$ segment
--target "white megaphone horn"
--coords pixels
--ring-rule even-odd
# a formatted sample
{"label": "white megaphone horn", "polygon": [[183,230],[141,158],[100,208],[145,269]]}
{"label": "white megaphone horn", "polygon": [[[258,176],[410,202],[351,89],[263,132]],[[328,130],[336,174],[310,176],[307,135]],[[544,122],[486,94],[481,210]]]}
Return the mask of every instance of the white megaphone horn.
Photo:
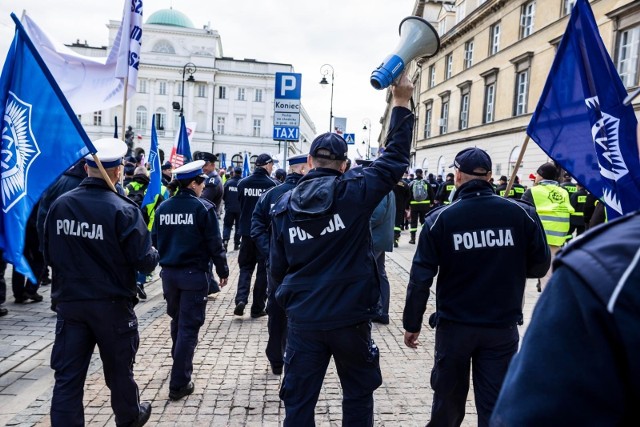
{"label": "white megaphone horn", "polygon": [[388,87],[402,72],[407,64],[413,60],[420,57],[429,57],[433,56],[438,52],[440,45],[439,37],[436,30],[425,20],[416,16],[409,16],[402,20],[399,27],[400,40],[393,53],[386,58],[381,65],[372,72],[370,80],[371,84],[374,88],[379,90]]}

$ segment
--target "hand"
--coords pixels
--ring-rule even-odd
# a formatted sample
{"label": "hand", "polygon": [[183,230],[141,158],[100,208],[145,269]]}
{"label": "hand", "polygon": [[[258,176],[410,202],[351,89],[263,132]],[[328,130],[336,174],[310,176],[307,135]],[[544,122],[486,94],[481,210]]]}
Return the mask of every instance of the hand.
{"label": "hand", "polygon": [[421,343],[417,340],[420,334],[420,332],[414,332],[416,333],[405,331],[404,338],[404,342],[407,347],[416,349],[420,344]]}
{"label": "hand", "polygon": [[219,287],[221,288],[225,287],[228,283],[228,278],[219,278]]}
{"label": "hand", "polygon": [[407,76],[406,70],[397,80],[392,86],[393,102],[393,107],[398,106],[408,108],[410,108],[410,100],[413,94],[414,87],[412,83]]}

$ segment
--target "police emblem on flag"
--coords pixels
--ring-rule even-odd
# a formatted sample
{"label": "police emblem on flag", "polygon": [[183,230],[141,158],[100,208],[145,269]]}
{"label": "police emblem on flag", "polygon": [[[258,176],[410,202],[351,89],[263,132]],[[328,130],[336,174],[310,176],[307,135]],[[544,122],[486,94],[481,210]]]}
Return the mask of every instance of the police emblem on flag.
{"label": "police emblem on flag", "polygon": [[19,99],[13,92],[9,92],[4,117],[0,157],[0,170],[3,210],[6,213],[27,194],[27,180],[30,167],[41,152],[31,130],[30,122],[32,106]]}

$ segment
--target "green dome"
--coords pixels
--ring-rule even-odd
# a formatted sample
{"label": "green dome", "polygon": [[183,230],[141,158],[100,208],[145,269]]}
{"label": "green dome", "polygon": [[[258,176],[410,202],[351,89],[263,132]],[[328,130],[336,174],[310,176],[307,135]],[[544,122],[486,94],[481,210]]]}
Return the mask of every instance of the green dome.
{"label": "green dome", "polygon": [[192,22],[186,15],[181,12],[171,9],[164,9],[157,11],[150,15],[145,24],[151,24],[172,26],[188,28],[195,28]]}

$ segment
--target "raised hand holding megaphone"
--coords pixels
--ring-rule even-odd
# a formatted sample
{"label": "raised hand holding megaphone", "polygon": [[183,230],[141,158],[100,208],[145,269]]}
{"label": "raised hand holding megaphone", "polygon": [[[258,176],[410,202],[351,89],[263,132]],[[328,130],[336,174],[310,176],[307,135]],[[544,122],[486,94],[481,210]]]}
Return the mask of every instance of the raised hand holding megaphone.
{"label": "raised hand holding megaphone", "polygon": [[433,56],[438,52],[440,45],[440,41],[436,30],[425,20],[416,16],[409,16],[402,20],[399,27],[400,40],[393,53],[386,58],[381,65],[372,72],[370,80],[371,84],[374,88],[379,90],[387,87],[392,84],[394,80],[400,76],[406,65],[413,60],[420,57],[429,57]]}

